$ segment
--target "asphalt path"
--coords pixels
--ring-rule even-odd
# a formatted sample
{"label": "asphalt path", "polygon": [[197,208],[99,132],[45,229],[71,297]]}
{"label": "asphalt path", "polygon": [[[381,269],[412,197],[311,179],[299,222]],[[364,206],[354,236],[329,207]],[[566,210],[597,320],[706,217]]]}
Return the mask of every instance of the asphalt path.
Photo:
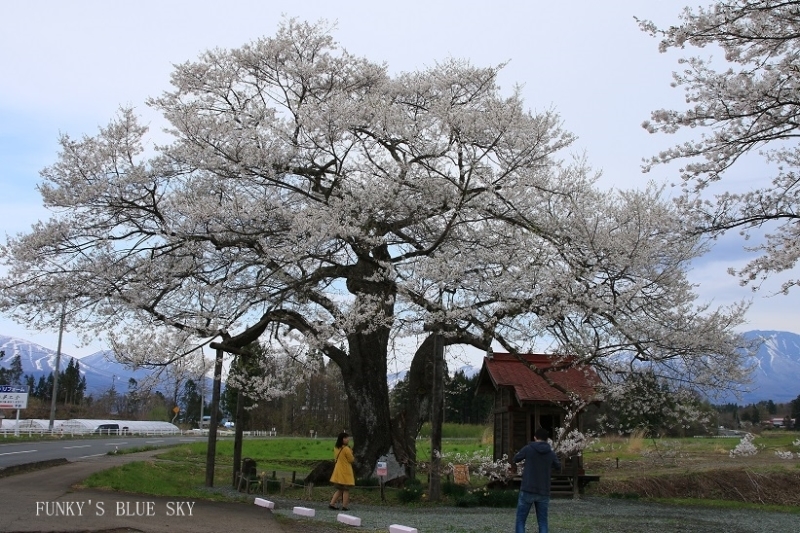
{"label": "asphalt path", "polygon": [[97,437],[81,439],[63,438],[55,437],[43,440],[25,442],[3,443],[0,438],[0,469],[11,466],[63,458],[73,461],[106,455],[111,452],[133,448],[170,446],[185,443],[207,441],[207,436],[193,436],[189,435],[177,436],[126,436]]}
{"label": "asphalt path", "polygon": [[124,532],[164,533],[168,532],[223,533],[230,531],[258,531],[264,533],[284,533],[295,529],[284,529],[269,510],[250,504],[169,498],[82,489],[80,482],[93,473],[132,461],[147,460],[159,451],[151,451],[130,454],[93,456],[54,467],[8,476],[0,479],[0,531],[7,533],[28,532]]}

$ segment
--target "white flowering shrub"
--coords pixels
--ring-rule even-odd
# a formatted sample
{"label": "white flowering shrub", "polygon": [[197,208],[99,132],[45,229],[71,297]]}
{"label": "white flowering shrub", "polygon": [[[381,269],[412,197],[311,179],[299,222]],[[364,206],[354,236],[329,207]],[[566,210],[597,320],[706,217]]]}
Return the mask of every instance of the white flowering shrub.
{"label": "white flowering shrub", "polygon": [[575,429],[569,431],[565,428],[560,427],[556,429],[556,440],[553,444],[553,448],[556,453],[563,457],[581,456],[586,449],[598,440],[590,434],[585,434]]}
{"label": "white flowering shrub", "polygon": [[704,406],[695,390],[681,386],[679,380],[673,381],[662,372],[657,374],[653,368],[644,367],[631,371],[620,367],[615,372],[616,380],[603,386],[603,399],[608,411],[597,419],[602,432],[617,432],[624,435],[642,429],[648,436],[669,435],[681,435],[690,430],[701,431],[710,425],[710,413]]}
{"label": "white flowering shrub", "polygon": [[741,440],[734,449],[729,452],[729,456],[733,458],[738,457],[746,457],[756,455],[758,452],[758,448],[752,443],[755,438],[754,434],[747,433]]}
{"label": "white flowering shrub", "polygon": [[459,464],[467,465],[470,471],[487,478],[491,481],[508,482],[513,478],[514,474],[510,473],[510,464],[507,455],[504,454],[501,458],[495,461],[488,455],[481,451],[477,451],[472,454],[454,453],[442,454],[443,473],[452,473],[454,470],[454,465]]}
{"label": "white flowering shrub", "polygon": [[[516,474],[512,472],[510,468],[511,466],[506,454],[496,461],[488,460],[483,462],[477,467],[476,472],[480,475],[486,477],[491,481],[496,481],[504,483],[510,482]],[[519,476],[522,472],[522,468],[518,468]]]}

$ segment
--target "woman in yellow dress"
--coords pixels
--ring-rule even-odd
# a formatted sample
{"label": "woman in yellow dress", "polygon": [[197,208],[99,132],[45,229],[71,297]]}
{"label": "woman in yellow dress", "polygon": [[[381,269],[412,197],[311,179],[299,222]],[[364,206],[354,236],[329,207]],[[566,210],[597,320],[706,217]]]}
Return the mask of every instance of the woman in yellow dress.
{"label": "woman in yellow dress", "polygon": [[330,509],[338,510],[336,505],[341,497],[342,503],[342,510],[347,512],[349,503],[349,489],[355,485],[355,480],[352,466],[354,462],[353,452],[348,445],[349,441],[349,433],[343,432],[338,435],[334,450],[335,464],[333,472],[330,480],[337,489],[332,498],[329,505]]}

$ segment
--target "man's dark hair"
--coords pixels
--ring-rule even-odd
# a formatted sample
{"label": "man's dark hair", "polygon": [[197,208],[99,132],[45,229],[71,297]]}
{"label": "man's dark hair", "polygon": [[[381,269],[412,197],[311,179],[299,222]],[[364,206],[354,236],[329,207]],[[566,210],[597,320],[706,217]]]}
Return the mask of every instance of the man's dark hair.
{"label": "man's dark hair", "polygon": [[539,427],[535,432],[534,436],[536,440],[541,441],[547,441],[549,438],[549,433],[545,428]]}

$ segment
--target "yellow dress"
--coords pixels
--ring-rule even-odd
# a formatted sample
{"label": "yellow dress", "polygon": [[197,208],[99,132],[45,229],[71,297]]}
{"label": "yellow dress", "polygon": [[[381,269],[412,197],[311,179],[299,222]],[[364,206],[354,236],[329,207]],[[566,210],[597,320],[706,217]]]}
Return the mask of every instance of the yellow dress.
{"label": "yellow dress", "polygon": [[355,486],[355,480],[352,465],[354,461],[353,453],[349,446],[344,446],[341,448],[334,448],[334,458],[336,462],[330,481],[335,484],[347,486]]}

